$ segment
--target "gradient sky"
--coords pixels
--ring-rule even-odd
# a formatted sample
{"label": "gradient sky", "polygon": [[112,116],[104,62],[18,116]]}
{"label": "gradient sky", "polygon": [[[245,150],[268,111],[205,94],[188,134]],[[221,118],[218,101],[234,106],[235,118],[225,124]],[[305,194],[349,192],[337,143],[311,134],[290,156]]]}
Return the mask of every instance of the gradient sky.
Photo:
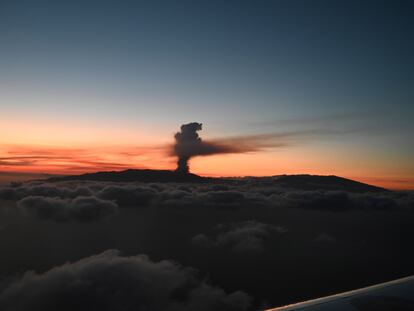
{"label": "gradient sky", "polygon": [[65,174],[132,167],[174,168],[175,162],[167,150],[181,124],[195,121],[204,123],[203,138],[217,138],[268,134],[295,133],[274,141],[275,145],[256,152],[195,158],[191,163],[192,172],[214,176],[267,175],[299,173],[334,174],[393,188],[414,188],[414,78],[413,1],[392,0],[386,1],[312,1],[306,0],[240,1],[85,1],[0,0],[0,171],[8,178],[26,173],[53,173]]}

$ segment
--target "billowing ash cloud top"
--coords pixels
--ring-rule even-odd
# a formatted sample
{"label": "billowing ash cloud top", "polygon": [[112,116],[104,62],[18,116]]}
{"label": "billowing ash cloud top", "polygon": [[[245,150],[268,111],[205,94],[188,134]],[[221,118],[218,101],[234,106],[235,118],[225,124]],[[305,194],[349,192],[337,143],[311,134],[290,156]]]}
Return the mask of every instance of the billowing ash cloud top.
{"label": "billowing ash cloud top", "polygon": [[177,171],[181,173],[189,173],[189,167],[188,163],[191,157],[198,156],[237,152],[236,149],[228,145],[212,142],[203,141],[197,132],[202,130],[202,123],[193,122],[191,123],[181,125],[181,131],[176,133],[175,136],[176,143],[174,147],[174,153],[178,158],[177,167]]}
{"label": "billowing ash cloud top", "polygon": [[199,136],[198,132],[202,130],[202,123],[194,122],[181,125],[180,132],[175,133],[175,143],[170,154],[178,157],[177,168],[177,172],[184,173],[189,173],[189,160],[193,157],[198,156],[217,155],[215,154],[245,153],[254,152],[277,148],[283,148],[309,140],[317,138],[341,136],[360,131],[360,129],[338,129],[334,130],[328,129],[318,129],[318,128],[296,131],[250,135],[246,135],[229,137],[221,137],[208,140],[204,140]]}
{"label": "billowing ash cloud top", "polygon": [[194,123],[185,124],[181,126],[181,131],[176,133],[175,136],[176,143],[174,147],[175,154],[178,156],[177,169],[178,172],[187,173],[189,172],[188,162],[191,157],[197,155],[198,151],[203,147],[203,143],[197,132],[203,128],[201,123],[192,122]]}

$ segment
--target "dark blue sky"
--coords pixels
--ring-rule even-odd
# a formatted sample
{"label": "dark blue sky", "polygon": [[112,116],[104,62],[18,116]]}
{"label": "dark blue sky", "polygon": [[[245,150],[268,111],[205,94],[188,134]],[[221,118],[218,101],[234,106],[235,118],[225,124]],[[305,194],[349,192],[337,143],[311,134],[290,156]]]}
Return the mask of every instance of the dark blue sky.
{"label": "dark blue sky", "polygon": [[356,127],[374,128],[385,135],[360,141],[360,135],[353,140],[366,147],[371,143],[377,152],[386,149],[399,150],[404,158],[414,154],[414,147],[410,139],[414,130],[412,121],[414,92],[413,1],[392,0],[386,1],[312,1],[308,0],[270,1],[37,1],[2,1],[0,5],[0,95],[0,106],[4,116],[17,120],[44,120],[46,115],[57,120],[101,123],[115,127],[120,124],[148,129],[157,128],[170,131],[183,122],[202,121],[210,128],[210,134],[245,134],[308,127],[309,123],[349,130]]}

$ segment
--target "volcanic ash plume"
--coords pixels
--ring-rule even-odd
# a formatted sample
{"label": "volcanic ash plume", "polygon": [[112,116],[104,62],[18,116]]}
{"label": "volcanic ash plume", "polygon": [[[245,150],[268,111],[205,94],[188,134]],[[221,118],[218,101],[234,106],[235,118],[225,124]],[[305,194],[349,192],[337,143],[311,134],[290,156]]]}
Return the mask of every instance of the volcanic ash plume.
{"label": "volcanic ash plume", "polygon": [[191,157],[198,154],[198,150],[202,149],[202,141],[197,132],[198,131],[202,130],[202,124],[200,123],[193,122],[181,126],[181,131],[176,133],[175,136],[176,143],[174,147],[174,151],[178,158],[177,167],[177,172],[184,173],[188,173],[189,169],[188,162]]}
{"label": "volcanic ash plume", "polygon": [[172,154],[178,157],[177,167],[176,171],[182,173],[189,173],[189,160],[195,156],[203,156],[220,154],[241,153],[245,153],[259,151],[264,149],[280,147],[286,146],[286,143],[279,140],[290,134],[276,134],[244,136],[221,138],[207,141],[200,138],[198,134],[198,131],[202,130],[202,123],[193,122],[181,126],[181,131],[175,134],[175,144],[173,147]]}

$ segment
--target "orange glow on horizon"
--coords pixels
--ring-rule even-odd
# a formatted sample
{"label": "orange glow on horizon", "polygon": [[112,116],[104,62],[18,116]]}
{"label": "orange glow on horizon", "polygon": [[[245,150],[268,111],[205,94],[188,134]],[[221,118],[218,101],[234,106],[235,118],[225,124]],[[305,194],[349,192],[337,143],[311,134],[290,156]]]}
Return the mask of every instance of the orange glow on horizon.
{"label": "orange glow on horizon", "polygon": [[410,178],[409,175],[399,174],[401,175],[391,174],[385,171],[372,169],[368,170],[364,170],[358,167],[351,170],[346,164],[342,166],[335,165],[331,162],[327,161],[318,162],[305,153],[286,152],[245,154],[210,157],[201,157],[192,159],[191,171],[202,176],[221,177],[263,176],[299,174],[326,175],[334,175],[389,189],[398,190],[414,190],[414,178]]}
{"label": "orange glow on horizon", "polygon": [[[64,175],[79,174],[100,171],[119,171],[127,169],[175,169],[176,159],[168,155],[166,144],[159,146],[116,146],[110,147],[70,148],[39,146],[11,146],[0,148],[0,171],[3,175],[7,173],[12,174],[41,174]],[[310,152],[303,150],[284,150],[276,152],[264,152],[241,154],[233,154],[204,157],[195,157],[190,164],[192,172],[203,176],[226,177],[255,176],[267,176],[287,174],[302,174],[335,175],[391,189],[414,189],[414,180],[404,175],[391,175],[383,172],[370,169],[365,171],[357,167],[351,171],[345,162],[342,166],[335,165],[326,159],[319,160]]]}
{"label": "orange glow on horizon", "polygon": [[77,148],[66,148],[38,146],[23,147],[21,146],[11,146],[8,148],[0,148],[0,171],[5,172],[28,173],[42,173],[63,175],[68,174],[79,174],[88,172],[116,170],[122,170],[130,168],[172,168],[174,161],[165,157],[166,153],[159,147],[148,146],[144,147],[119,146],[113,147]]}
{"label": "orange glow on horizon", "polygon": [[[104,124],[67,123],[56,120],[38,121],[19,120],[19,121],[0,120],[0,157],[0,172],[3,176],[17,174],[79,174],[100,171],[118,171],[131,168],[166,169],[176,169],[176,159],[169,154],[168,149],[173,141],[173,132],[167,129],[142,128],[138,126],[133,129],[121,126],[115,129]],[[190,162],[191,171],[199,175],[223,177],[250,176],[268,176],[286,174],[303,174],[336,175],[392,189],[414,189],[414,171],[410,159],[399,161],[387,154],[374,154],[362,151],[356,152],[350,148],[337,146],[333,148],[327,145],[314,143],[316,144],[302,144],[251,153],[219,155],[193,158]]]}

